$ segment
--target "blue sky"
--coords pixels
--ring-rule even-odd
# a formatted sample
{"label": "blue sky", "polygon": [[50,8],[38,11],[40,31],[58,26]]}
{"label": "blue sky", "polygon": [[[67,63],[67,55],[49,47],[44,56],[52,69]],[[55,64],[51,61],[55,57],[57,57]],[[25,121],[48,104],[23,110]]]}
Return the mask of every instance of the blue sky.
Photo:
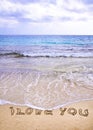
{"label": "blue sky", "polygon": [[93,0],[0,0],[0,34],[39,34],[37,35],[44,34],[67,34],[71,35],[72,34],[79,34],[83,35],[84,34],[93,35]]}

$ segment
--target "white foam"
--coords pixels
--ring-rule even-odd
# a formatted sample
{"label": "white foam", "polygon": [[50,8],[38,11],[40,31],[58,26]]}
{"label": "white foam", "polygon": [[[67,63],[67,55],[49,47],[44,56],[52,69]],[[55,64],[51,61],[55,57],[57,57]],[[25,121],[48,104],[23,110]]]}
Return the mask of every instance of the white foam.
{"label": "white foam", "polygon": [[44,108],[36,106],[35,106],[31,104],[25,103],[27,104],[20,104],[16,103],[3,100],[0,100],[0,105],[5,105],[6,104],[18,106],[25,106],[30,107],[34,109],[45,110],[53,110],[58,109],[64,107],[65,107],[72,104],[81,102],[86,101],[92,101],[93,99],[93,98],[85,99],[87,98],[83,99],[80,99],[75,101],[64,103],[66,104],[61,104],[57,106],[50,108]]}

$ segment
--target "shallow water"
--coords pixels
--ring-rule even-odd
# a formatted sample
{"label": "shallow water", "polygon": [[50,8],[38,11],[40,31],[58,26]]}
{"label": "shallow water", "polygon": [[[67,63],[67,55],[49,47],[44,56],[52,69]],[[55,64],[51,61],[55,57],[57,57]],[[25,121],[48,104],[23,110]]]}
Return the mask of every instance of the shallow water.
{"label": "shallow water", "polygon": [[6,103],[25,105],[42,109],[53,109],[71,103],[84,100],[92,100],[93,98],[93,58],[62,58],[64,57],[56,58],[49,58],[45,57],[33,58],[26,57],[20,58],[8,57],[4,57],[0,59],[0,94],[1,104]]}

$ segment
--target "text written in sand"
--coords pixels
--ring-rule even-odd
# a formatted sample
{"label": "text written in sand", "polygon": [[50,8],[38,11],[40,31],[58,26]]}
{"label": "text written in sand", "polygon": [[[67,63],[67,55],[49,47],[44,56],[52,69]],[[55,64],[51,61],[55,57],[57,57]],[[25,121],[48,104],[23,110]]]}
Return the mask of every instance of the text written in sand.
{"label": "text written in sand", "polygon": [[[11,116],[18,115],[33,115],[31,114],[39,115],[43,115],[41,114],[47,115],[51,115],[51,116],[55,114],[54,110],[42,110],[30,108],[28,107],[29,108],[25,108],[25,110],[21,108],[10,107],[9,110],[10,108]],[[77,114],[81,116],[86,117],[90,114],[89,113],[88,109],[83,109],[79,108],[81,109],[78,109],[71,107],[69,108],[60,108],[58,114],[62,116],[66,114],[66,113],[73,116],[77,115]]]}

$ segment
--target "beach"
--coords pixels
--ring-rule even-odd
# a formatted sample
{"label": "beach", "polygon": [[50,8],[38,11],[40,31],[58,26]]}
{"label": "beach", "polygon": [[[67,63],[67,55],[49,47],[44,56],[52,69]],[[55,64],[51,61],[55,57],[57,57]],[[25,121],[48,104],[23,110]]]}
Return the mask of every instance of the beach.
{"label": "beach", "polygon": [[93,44],[92,46],[93,36],[51,36],[45,35],[47,36],[0,36],[1,41],[0,42],[0,130],[19,130],[17,129],[23,130],[27,129],[28,130],[88,130],[93,130],[93,70]]}
{"label": "beach", "polygon": [[85,101],[77,103],[76,103],[69,105],[65,106],[61,108],[49,111],[50,110],[42,110],[34,109],[29,107],[25,107],[10,105],[1,105],[0,108],[0,130],[27,130],[25,129],[30,130],[93,130],[93,101]]}
{"label": "beach", "polygon": [[93,130],[93,0],[0,0],[0,130]]}

